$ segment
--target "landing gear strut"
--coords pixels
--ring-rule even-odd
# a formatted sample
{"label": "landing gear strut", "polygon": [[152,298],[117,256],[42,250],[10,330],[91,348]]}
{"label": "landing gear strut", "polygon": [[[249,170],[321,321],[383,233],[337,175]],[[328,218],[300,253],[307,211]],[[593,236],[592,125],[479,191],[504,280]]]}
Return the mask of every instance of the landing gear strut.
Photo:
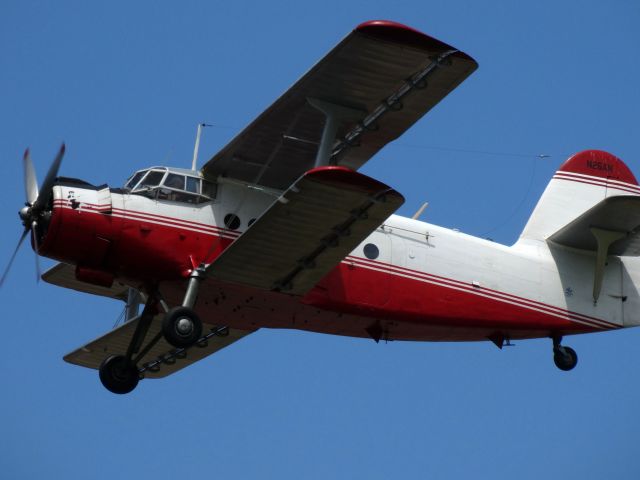
{"label": "landing gear strut", "polygon": [[577,354],[572,348],[565,346],[561,346],[562,337],[553,337],[553,346],[554,362],[557,367],[561,370],[566,371],[572,370],[577,364],[578,359]]}

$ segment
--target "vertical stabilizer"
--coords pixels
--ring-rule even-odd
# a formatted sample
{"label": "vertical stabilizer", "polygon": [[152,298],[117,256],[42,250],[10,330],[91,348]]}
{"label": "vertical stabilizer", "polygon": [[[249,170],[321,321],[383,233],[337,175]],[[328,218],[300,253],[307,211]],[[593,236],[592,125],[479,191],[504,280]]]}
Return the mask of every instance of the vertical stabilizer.
{"label": "vertical stabilizer", "polygon": [[607,197],[621,195],[640,194],[640,188],[635,177],[622,160],[607,152],[596,150],[586,150],[572,156],[559,168],[545,190],[534,210],[521,235],[520,240],[535,240],[542,241]]}

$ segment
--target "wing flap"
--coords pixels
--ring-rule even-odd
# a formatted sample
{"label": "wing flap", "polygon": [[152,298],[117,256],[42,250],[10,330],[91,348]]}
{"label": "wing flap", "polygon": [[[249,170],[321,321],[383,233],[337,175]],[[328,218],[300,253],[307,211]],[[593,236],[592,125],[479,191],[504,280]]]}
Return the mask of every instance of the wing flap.
{"label": "wing flap", "polygon": [[266,210],[264,214],[208,267],[207,274],[220,280],[270,290],[275,290],[302,296],[314,286],[349,253],[388,218],[405,200],[399,193],[378,181],[343,167],[320,167],[306,173]]}
{"label": "wing flap", "polygon": [[598,240],[592,229],[611,232],[618,232],[623,235],[619,240],[613,241],[608,248],[608,254],[615,255],[640,256],[640,196],[626,195],[608,197],[571,222],[548,238],[551,242],[568,247],[596,252],[598,248]]}
{"label": "wing flap", "polygon": [[[146,378],[160,378],[170,375],[222,349],[246,336],[254,331],[234,329],[226,329],[227,334],[223,336],[213,336],[207,340],[206,345],[190,347],[183,355],[170,357],[175,348],[161,338],[154,346],[139,362],[137,366],[141,367],[153,363],[158,365],[154,368],[145,370],[144,374]],[[72,364],[94,369],[98,369],[106,357],[113,355],[124,355],[137,326],[139,317],[132,320],[64,356],[64,360]],[[146,342],[160,332],[162,315],[158,315],[153,320],[146,336]],[[204,332],[216,328],[205,324]]]}
{"label": "wing flap", "polygon": [[325,121],[324,115],[310,104],[309,99],[316,99],[352,109],[361,114],[342,122],[338,130],[331,163],[357,170],[385,145],[399,136],[441,100],[477,68],[477,63],[469,56],[444,43],[403,25],[385,21],[374,21],[360,25],[216,155],[203,168],[204,175],[214,179],[220,175],[283,190],[313,166]]}

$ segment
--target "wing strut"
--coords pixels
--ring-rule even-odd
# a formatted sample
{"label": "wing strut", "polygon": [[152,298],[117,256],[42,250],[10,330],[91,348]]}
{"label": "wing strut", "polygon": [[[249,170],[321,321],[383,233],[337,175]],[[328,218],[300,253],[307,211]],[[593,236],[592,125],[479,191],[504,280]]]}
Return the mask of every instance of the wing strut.
{"label": "wing strut", "polygon": [[321,138],[320,144],[317,151],[315,162],[315,167],[329,166],[332,155],[332,151],[341,122],[345,120],[356,120],[366,113],[359,110],[339,105],[313,98],[307,98],[308,103],[325,115],[325,122]]}

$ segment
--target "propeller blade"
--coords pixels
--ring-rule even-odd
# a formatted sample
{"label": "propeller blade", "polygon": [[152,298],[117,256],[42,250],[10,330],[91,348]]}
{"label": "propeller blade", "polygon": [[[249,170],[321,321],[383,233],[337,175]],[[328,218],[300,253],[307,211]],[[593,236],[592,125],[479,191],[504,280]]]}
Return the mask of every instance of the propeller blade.
{"label": "propeller blade", "polygon": [[31,205],[35,202],[38,196],[38,191],[37,180],[34,167],[31,158],[29,149],[27,148],[24,154],[23,161],[25,190],[27,203]]}
{"label": "propeller blade", "polygon": [[4,272],[0,280],[0,287],[1,287],[7,276],[14,260],[20,247],[26,236],[30,231],[27,227],[23,232],[14,251]]}
{"label": "propeller blade", "polygon": [[40,279],[41,273],[39,257],[39,246],[37,234],[37,223],[34,219],[31,226],[31,232],[34,244],[35,261],[36,267],[36,282],[38,283]]}
{"label": "propeller blade", "polygon": [[64,142],[50,167],[48,172],[40,188],[38,196],[33,205],[33,209],[37,211],[45,208],[53,194],[52,189],[63,157],[65,152],[65,145]]}

